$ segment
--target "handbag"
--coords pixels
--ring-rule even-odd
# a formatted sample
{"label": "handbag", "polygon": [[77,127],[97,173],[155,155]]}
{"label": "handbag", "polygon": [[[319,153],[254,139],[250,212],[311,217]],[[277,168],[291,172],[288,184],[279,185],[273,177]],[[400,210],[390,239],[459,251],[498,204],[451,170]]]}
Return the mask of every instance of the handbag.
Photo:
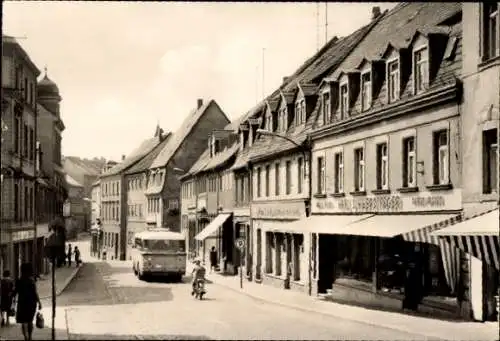
{"label": "handbag", "polygon": [[44,318],[41,312],[39,310],[36,315],[36,327],[40,329],[43,329],[44,327]]}
{"label": "handbag", "polygon": [[13,299],[11,306],[8,312],[8,316],[11,317],[15,316],[16,314],[16,301],[17,300]]}

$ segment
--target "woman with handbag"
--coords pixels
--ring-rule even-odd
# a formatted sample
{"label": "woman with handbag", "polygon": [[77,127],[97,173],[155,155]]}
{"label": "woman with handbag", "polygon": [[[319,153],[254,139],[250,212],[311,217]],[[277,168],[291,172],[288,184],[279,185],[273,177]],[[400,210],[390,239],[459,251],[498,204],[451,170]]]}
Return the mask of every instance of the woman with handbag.
{"label": "woman with handbag", "polygon": [[14,296],[17,295],[16,323],[21,324],[24,340],[32,340],[33,326],[33,322],[37,308],[38,303],[38,310],[41,310],[41,304],[34,279],[33,278],[33,269],[30,263],[21,264],[21,276],[15,283],[14,292]]}
{"label": "woman with handbag", "polygon": [[1,285],[0,292],[1,290],[0,297],[0,302],[1,322],[1,326],[9,326],[9,317],[14,315],[13,304],[13,300],[14,282],[10,276],[10,270],[4,270],[2,278],[0,284]]}

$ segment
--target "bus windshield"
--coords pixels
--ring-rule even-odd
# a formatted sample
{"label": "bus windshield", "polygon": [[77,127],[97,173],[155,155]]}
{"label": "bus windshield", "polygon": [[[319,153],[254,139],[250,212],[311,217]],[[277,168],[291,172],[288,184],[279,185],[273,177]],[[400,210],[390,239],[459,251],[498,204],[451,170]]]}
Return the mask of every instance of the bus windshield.
{"label": "bus windshield", "polygon": [[143,240],[143,247],[150,251],[166,251],[181,252],[185,252],[185,240],[166,240],[162,239],[156,240],[149,239],[151,240]]}

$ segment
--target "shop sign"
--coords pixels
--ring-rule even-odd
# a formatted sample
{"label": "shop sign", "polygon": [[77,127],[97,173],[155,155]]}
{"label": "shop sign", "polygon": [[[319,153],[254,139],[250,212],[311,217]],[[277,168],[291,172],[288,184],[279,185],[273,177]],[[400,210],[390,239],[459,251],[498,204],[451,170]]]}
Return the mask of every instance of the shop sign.
{"label": "shop sign", "polygon": [[326,199],[315,198],[313,202],[313,212],[322,213],[320,212],[339,213],[357,213],[364,212],[368,213],[375,212],[391,213],[408,212],[436,211],[453,210],[461,210],[461,191],[457,189],[444,194],[438,194],[422,193],[407,195],[381,195],[361,197],[333,198],[324,198]]}
{"label": "shop sign", "polygon": [[268,218],[273,219],[299,219],[305,216],[305,206],[303,202],[295,202],[293,203],[274,203],[252,204],[251,211],[251,215],[253,219],[264,219]]}
{"label": "shop sign", "polygon": [[23,231],[18,231],[12,232],[12,240],[13,242],[31,239],[35,238],[34,237],[34,231],[32,230],[27,230]]}

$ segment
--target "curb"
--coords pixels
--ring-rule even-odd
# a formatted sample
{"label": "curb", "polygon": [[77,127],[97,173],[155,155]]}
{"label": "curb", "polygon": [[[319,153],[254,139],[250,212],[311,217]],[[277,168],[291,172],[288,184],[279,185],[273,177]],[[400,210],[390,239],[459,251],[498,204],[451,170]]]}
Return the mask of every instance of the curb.
{"label": "curb", "polygon": [[391,325],[384,325],[366,321],[364,320],[350,318],[342,316],[335,314],[331,312],[325,312],[307,308],[302,307],[298,305],[290,304],[264,298],[258,296],[241,290],[242,289],[237,289],[225,284],[220,283],[215,280],[209,278],[213,284],[232,290],[234,292],[244,295],[253,299],[261,302],[268,303],[287,308],[289,308],[308,313],[312,313],[330,317],[332,317],[360,323],[371,326],[393,330],[410,334],[423,336],[440,340],[447,340],[441,336],[418,333],[417,332]]}
{"label": "curb", "polygon": [[[56,288],[56,296],[57,296],[61,295],[66,288],[76,276],[79,272],[83,265],[83,264],[79,266],[75,268],[75,269],[59,288]],[[41,299],[48,299],[52,297],[52,295],[49,295],[45,296],[39,298]]]}

